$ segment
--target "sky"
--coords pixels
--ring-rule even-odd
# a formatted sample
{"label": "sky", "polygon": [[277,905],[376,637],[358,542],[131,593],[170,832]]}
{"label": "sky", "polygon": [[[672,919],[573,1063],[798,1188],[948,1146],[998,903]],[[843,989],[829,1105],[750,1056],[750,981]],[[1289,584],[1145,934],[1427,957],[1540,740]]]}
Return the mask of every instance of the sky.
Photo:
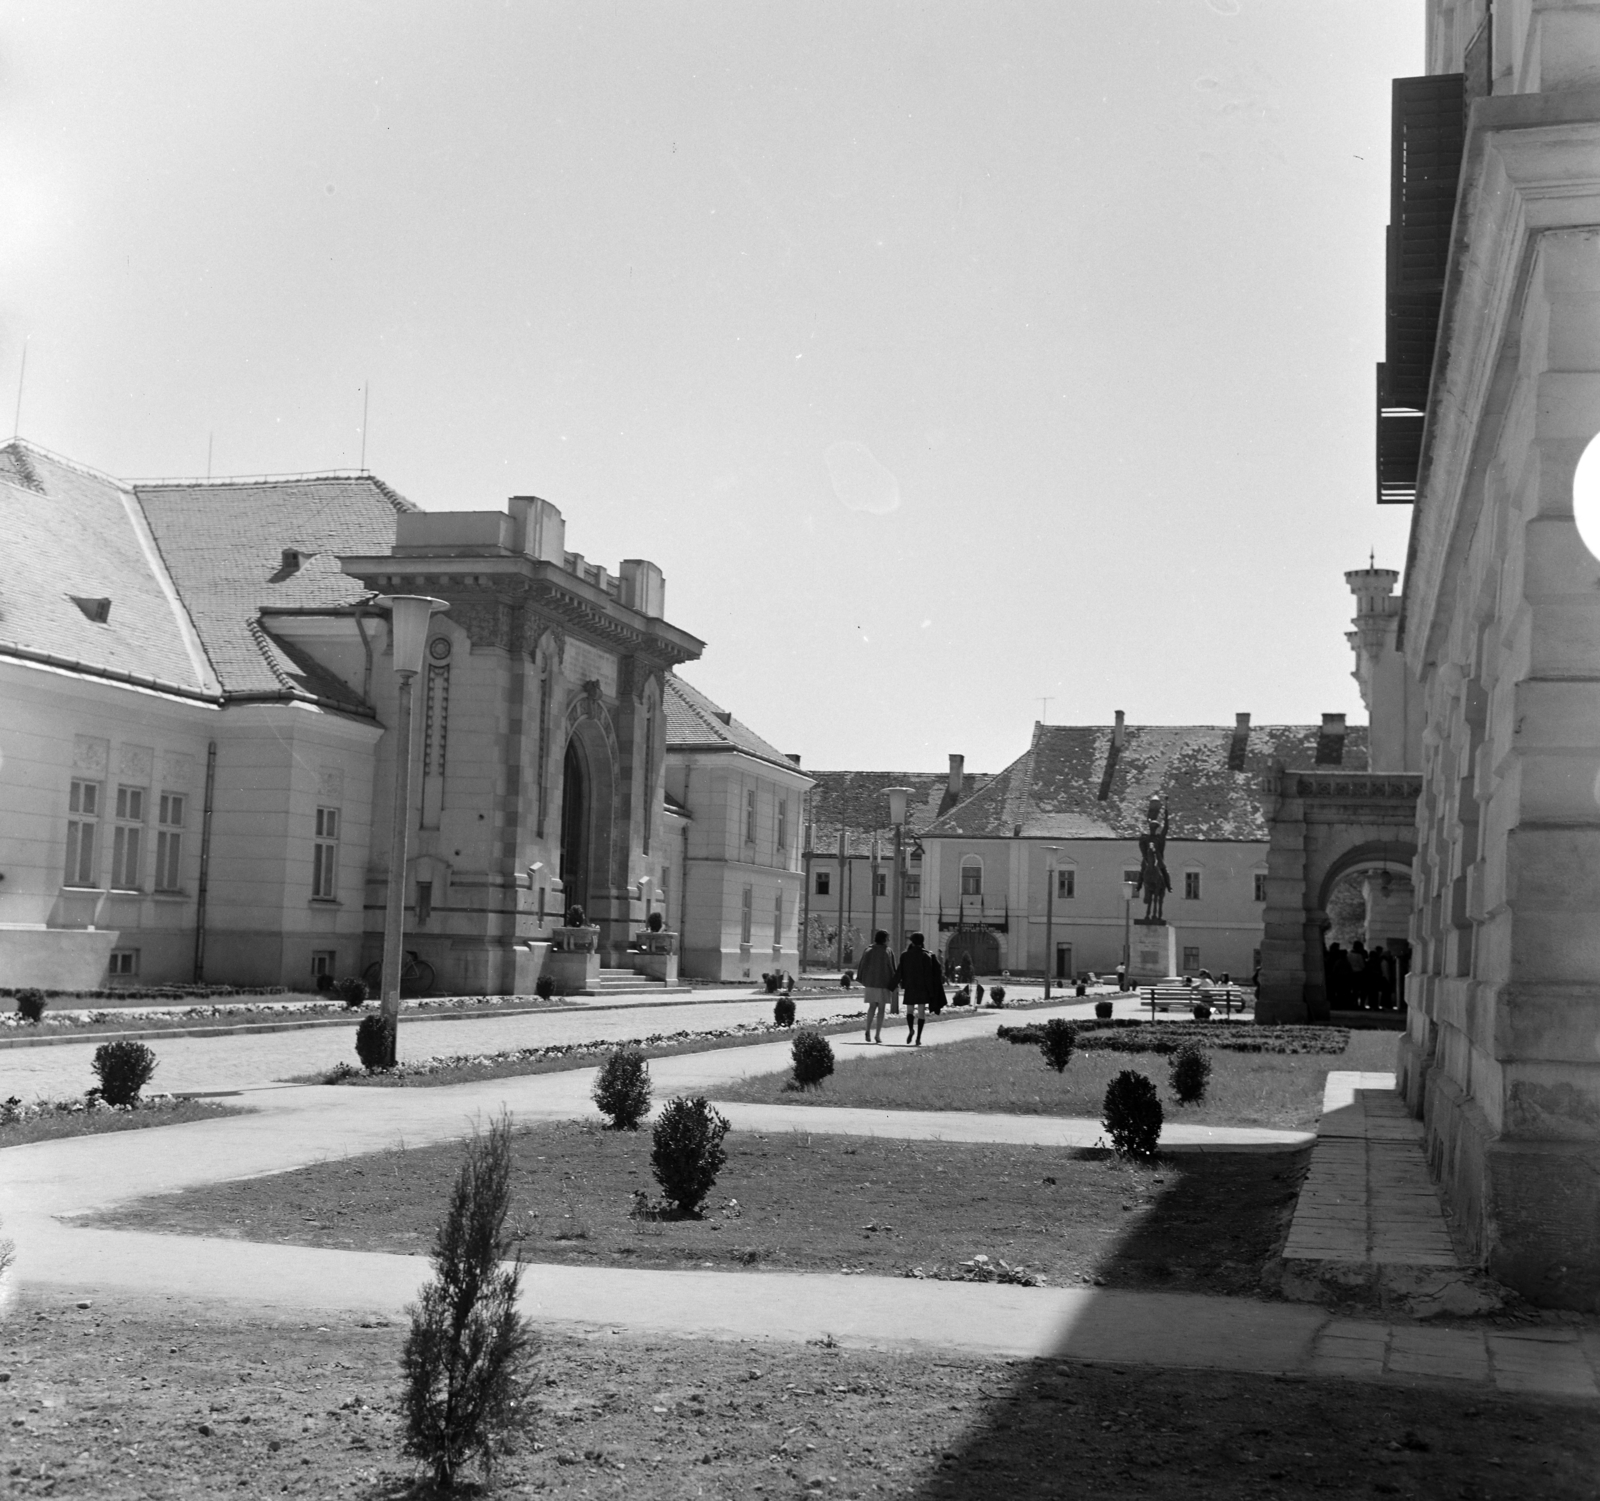
{"label": "sky", "polygon": [[1423,71],[1421,0],[962,0],[491,3],[487,0],[8,0],[0,9],[0,398],[8,395],[24,438],[120,477],[280,474],[366,465],[424,509],[500,509],[510,494],[540,494],[564,511],[568,548],[609,566],[646,556],[666,571],[668,620],[708,643],[683,676],[806,767],[938,770],[958,751],[970,770],[997,771],[1026,749],[1034,724],[1153,723],[1310,723],[1329,710],[1366,720],[1350,670],[1348,568],[1402,565],[1411,508],[1373,502],[1373,364],[1381,358],[1390,79]]}

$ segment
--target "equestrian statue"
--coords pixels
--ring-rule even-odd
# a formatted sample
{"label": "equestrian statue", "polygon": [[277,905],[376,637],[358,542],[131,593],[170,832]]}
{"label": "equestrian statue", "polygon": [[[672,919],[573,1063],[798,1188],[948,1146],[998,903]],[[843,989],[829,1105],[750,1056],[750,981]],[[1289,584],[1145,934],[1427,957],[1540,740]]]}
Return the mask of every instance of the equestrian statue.
{"label": "equestrian statue", "polygon": [[1170,825],[1170,806],[1164,808],[1159,797],[1152,797],[1147,812],[1147,829],[1139,835],[1138,842],[1141,855],[1141,867],[1135,890],[1145,900],[1145,916],[1141,921],[1147,925],[1164,924],[1163,906],[1166,893],[1171,890],[1171,880],[1164,861],[1164,851]]}

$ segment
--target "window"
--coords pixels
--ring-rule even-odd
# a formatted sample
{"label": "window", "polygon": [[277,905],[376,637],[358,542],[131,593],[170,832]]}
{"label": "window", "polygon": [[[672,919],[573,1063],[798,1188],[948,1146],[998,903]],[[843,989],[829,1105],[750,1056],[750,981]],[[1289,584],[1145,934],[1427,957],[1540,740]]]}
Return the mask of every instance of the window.
{"label": "window", "polygon": [[775,948],[781,946],[783,936],[784,918],[784,899],[781,891],[775,896],[774,909],[774,921],[773,944]]}
{"label": "window", "polygon": [[1184,875],[1184,897],[1188,900],[1199,900],[1201,895],[1201,873],[1197,871],[1186,871]]}
{"label": "window", "polygon": [[311,974],[314,979],[325,976],[332,977],[336,972],[336,951],[332,950],[312,951],[311,960]]}
{"label": "window", "polygon": [[145,810],[145,788],[118,786],[116,797],[111,886],[119,890],[136,890],[140,888]]}
{"label": "window", "polygon": [[909,900],[920,899],[921,891],[921,875],[909,875],[905,878],[904,895]]}
{"label": "window", "polygon": [[815,894],[819,896],[826,896],[830,894],[831,886],[831,872],[827,870],[818,870],[815,874]]}
{"label": "window", "polygon": [[338,848],[340,816],[339,810],[318,807],[315,814],[315,837],[313,856],[312,896],[314,900],[333,901],[337,899]]}
{"label": "window", "polygon": [[139,972],[139,949],[113,949],[109,959],[109,972],[112,977],[128,977],[137,976]]}
{"label": "window", "polygon": [[537,920],[541,925],[546,921],[547,911],[547,888],[541,884],[538,889],[537,910]]}
{"label": "window", "polygon": [[787,798],[779,799],[777,807],[777,847],[781,850],[786,850],[788,846],[788,807]]}
{"label": "window", "polygon": [[431,917],[433,906],[433,882],[417,882],[416,920],[419,925],[427,923]]}
{"label": "window", "polygon": [[97,879],[96,840],[101,789],[98,783],[73,779],[70,785],[68,828],[64,883],[69,886],[94,887]]}
{"label": "window", "polygon": [[1254,901],[1264,903],[1267,899],[1267,876],[1263,873],[1255,873],[1254,878]]}
{"label": "window", "polygon": [[1057,899],[1069,899],[1075,897],[1075,869],[1068,868],[1056,870],[1056,886],[1055,895]]}
{"label": "window", "polygon": [[746,800],[745,827],[745,843],[754,844],[756,839],[757,796],[756,789],[747,789]]}
{"label": "window", "polygon": [[743,889],[742,898],[741,925],[741,943],[748,945],[751,941],[753,921],[753,888],[747,884]]}
{"label": "window", "polygon": [[880,897],[887,896],[887,872],[875,872],[874,881],[875,894]]}
{"label": "window", "polygon": [[1132,885],[1137,885],[1139,881],[1141,873],[1137,867],[1132,869],[1124,869],[1122,876],[1123,882]]}
{"label": "window", "polygon": [[1200,950],[1198,946],[1184,946],[1182,952],[1182,970],[1186,973],[1196,972],[1200,967]]}
{"label": "window", "polygon": [[157,891],[174,892],[181,890],[182,829],[186,810],[186,797],[179,794],[161,793],[158,803],[158,824],[154,886]]}
{"label": "window", "polygon": [[981,861],[972,856],[963,860],[960,873],[961,879],[961,893],[962,897],[981,896],[983,887]]}

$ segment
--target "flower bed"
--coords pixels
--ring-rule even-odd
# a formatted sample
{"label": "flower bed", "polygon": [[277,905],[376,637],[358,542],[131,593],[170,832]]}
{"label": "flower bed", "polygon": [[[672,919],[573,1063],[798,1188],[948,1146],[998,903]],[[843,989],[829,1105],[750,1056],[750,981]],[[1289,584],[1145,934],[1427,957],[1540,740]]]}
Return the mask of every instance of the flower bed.
{"label": "flower bed", "polygon": [[[1347,1028],[1296,1026],[1271,1027],[1218,1023],[1147,1022],[1136,1020],[1087,1023],[1076,1035],[1077,1050],[1167,1054],[1190,1042],[1220,1051],[1290,1055],[1344,1053],[1351,1037]],[[1018,1026],[1001,1025],[997,1030],[998,1038],[1015,1044],[1038,1046],[1044,1031],[1038,1023]]]}

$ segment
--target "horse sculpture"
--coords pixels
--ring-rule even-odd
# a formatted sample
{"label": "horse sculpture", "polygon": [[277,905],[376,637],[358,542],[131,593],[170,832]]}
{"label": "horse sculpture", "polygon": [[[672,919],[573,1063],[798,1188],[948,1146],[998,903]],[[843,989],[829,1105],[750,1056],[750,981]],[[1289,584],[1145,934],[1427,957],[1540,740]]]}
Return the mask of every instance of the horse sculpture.
{"label": "horse sculpture", "polygon": [[[1171,890],[1170,877],[1164,862],[1164,849],[1170,825],[1170,808],[1162,810],[1158,799],[1152,798],[1147,817],[1148,829],[1139,836],[1138,842],[1141,855],[1141,867],[1135,891],[1145,900],[1145,924],[1164,923],[1163,906],[1166,893]],[[1158,813],[1161,820],[1158,827]]]}

